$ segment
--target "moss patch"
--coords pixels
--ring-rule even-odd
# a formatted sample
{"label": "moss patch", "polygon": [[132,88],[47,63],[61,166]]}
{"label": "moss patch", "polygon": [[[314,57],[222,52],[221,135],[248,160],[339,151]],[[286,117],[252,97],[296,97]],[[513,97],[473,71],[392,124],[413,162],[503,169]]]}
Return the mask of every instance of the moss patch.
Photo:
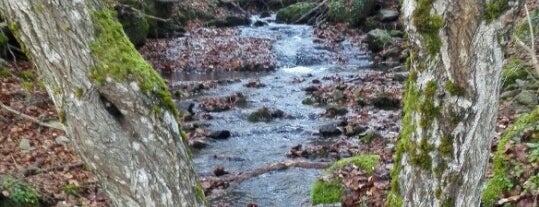
{"label": "moss patch", "polygon": [[446,89],[451,95],[456,96],[462,96],[464,95],[466,91],[465,88],[464,88],[453,82],[448,80],[448,81],[445,82],[445,87]]}
{"label": "moss patch", "polygon": [[316,3],[306,2],[300,2],[293,4],[285,8],[280,9],[277,13],[276,18],[277,21],[280,22],[294,23],[300,18],[316,7],[317,5]]}
{"label": "moss patch", "polygon": [[[396,151],[394,159],[395,163],[393,168],[391,172],[391,178],[390,189],[387,200],[386,204],[391,207],[401,207],[403,204],[403,199],[400,194],[400,187],[399,183],[398,176],[402,167],[401,163],[403,155],[407,151],[410,140],[417,125],[412,118],[412,114],[416,109],[420,97],[419,90],[415,87],[414,83],[417,78],[417,71],[412,70],[409,77],[408,81],[406,85],[406,90],[404,98],[404,116],[402,122],[402,127],[400,133],[399,140],[396,147]],[[412,54],[411,57],[415,57]]]}
{"label": "moss patch", "polygon": [[317,180],[314,184],[311,190],[311,198],[313,205],[322,204],[333,203],[340,202],[344,192],[343,188],[339,183],[338,181],[324,182],[326,181],[321,180]]}
{"label": "moss patch", "polygon": [[417,0],[417,6],[413,13],[413,23],[416,28],[423,38],[424,42],[427,52],[431,55],[437,55],[441,47],[442,43],[441,39],[438,33],[443,25],[443,18],[439,15],[431,14],[432,2],[433,4],[434,0]]}
{"label": "moss patch", "polygon": [[516,138],[520,138],[524,130],[528,127],[536,125],[539,118],[539,107],[538,107],[528,114],[520,117],[502,136],[498,144],[496,153],[493,158],[493,177],[488,180],[485,190],[483,192],[482,201],[485,206],[492,206],[504,190],[510,189],[512,185],[511,181],[507,178],[508,168],[504,154],[506,145],[511,139]]}
{"label": "moss patch", "polygon": [[489,23],[493,21],[503,14],[508,8],[509,7],[508,0],[491,0],[486,6],[485,12],[484,15],[485,20]]}
{"label": "moss patch", "polygon": [[509,61],[509,62],[503,69],[501,74],[502,76],[503,82],[503,86],[504,88],[510,85],[515,83],[517,79],[525,79],[528,75],[529,71],[533,70],[528,66],[525,65],[523,61],[519,59],[514,58]]}
{"label": "moss patch", "polygon": [[2,78],[6,78],[11,77],[11,74],[8,68],[0,68],[0,77]]}
{"label": "moss patch", "polygon": [[328,5],[328,20],[336,22],[346,22],[353,26],[358,26],[365,23],[368,16],[370,16],[373,11],[377,1],[371,0],[332,0]]}
{"label": "moss patch", "polygon": [[374,166],[379,163],[379,159],[380,159],[378,155],[360,155],[355,157],[345,158],[340,160],[334,163],[328,168],[326,170],[327,172],[331,172],[336,170],[344,166],[351,164],[353,164],[360,168],[369,174],[372,174],[374,171]]}
{"label": "moss patch", "polygon": [[135,81],[144,92],[157,97],[160,105],[169,110],[177,117],[178,113],[166,84],[149,63],[147,63],[139,53],[135,49],[132,43],[126,37],[122,29],[122,25],[115,19],[115,11],[108,9],[94,11],[93,16],[94,25],[97,37],[95,41],[90,46],[92,54],[98,63],[98,66],[94,68],[90,77],[100,84],[104,84],[107,78],[111,78],[118,81],[126,82]]}
{"label": "moss patch", "polygon": [[8,176],[0,177],[0,189],[4,194],[8,201],[2,201],[0,204],[6,204],[7,206],[24,207],[35,207],[39,206],[39,194],[37,190],[28,184],[24,182]]}

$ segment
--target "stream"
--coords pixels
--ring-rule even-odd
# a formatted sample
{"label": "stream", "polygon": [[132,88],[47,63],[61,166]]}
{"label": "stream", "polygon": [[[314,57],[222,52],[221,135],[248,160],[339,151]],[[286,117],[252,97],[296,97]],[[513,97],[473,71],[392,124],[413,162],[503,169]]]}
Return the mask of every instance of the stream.
{"label": "stream", "polygon": [[[266,73],[249,73],[227,72],[204,74],[173,73],[167,78],[174,83],[190,81],[225,80],[240,80],[211,89],[196,97],[187,97],[187,101],[205,97],[221,97],[240,92],[247,97],[247,106],[222,112],[210,112],[213,119],[205,121],[211,130],[230,130],[231,138],[224,140],[211,140],[206,148],[193,151],[193,161],[198,175],[210,175],[215,167],[220,166],[232,174],[258,168],[267,164],[287,160],[286,154],[293,146],[324,141],[318,134],[319,127],[336,120],[320,116],[325,112],[324,108],[301,104],[307,95],[302,89],[313,84],[313,80],[321,80],[325,77],[338,75],[339,76],[356,75],[370,65],[367,53],[345,40],[340,43],[342,48],[339,52],[331,51],[315,41],[312,26],[282,24],[274,23],[274,17],[262,18],[254,15],[253,22],[258,21],[265,22],[264,26],[240,27],[240,35],[245,37],[266,38],[273,41],[272,49],[277,59],[277,69]],[[267,173],[247,180],[233,186],[223,195],[210,199],[210,203],[242,207],[254,202],[260,206],[310,206],[310,189],[316,178],[323,171],[310,169],[294,169],[285,170]],[[247,121],[246,115],[263,107],[282,110],[293,118],[274,120],[268,123],[263,122],[253,123]],[[259,88],[248,88],[243,85],[251,81],[259,81],[267,86]],[[293,79],[306,81],[292,84]]]}

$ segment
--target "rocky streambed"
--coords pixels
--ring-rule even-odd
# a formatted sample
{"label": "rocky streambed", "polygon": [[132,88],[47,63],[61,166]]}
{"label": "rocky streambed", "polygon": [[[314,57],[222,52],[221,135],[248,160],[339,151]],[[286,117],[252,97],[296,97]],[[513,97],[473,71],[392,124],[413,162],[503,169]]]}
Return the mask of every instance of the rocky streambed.
{"label": "rocky streambed", "polygon": [[[274,22],[274,16],[263,18],[253,16],[252,25],[229,29],[201,29],[195,34],[175,39],[148,43],[142,51],[160,48],[162,55],[146,56],[164,73],[179,99],[178,106],[183,113],[184,122],[183,126],[193,150],[193,160],[202,185],[213,206],[245,206],[253,203],[262,206],[310,206],[310,188],[317,178],[326,173],[320,167],[339,159],[369,153],[380,155],[381,164],[376,167],[377,182],[364,186],[383,192],[389,180],[388,170],[391,166],[391,155],[399,127],[402,84],[407,75],[397,69],[371,70],[372,61],[362,44],[362,35],[337,35],[330,29],[315,29],[311,26],[280,24]],[[231,175],[235,176],[263,169],[260,173],[239,182],[230,182],[218,178]],[[295,162],[308,163],[304,165],[285,164]],[[275,167],[278,163],[285,163],[282,168]],[[356,192],[347,195],[358,197]],[[358,172],[350,169],[348,174]]]}

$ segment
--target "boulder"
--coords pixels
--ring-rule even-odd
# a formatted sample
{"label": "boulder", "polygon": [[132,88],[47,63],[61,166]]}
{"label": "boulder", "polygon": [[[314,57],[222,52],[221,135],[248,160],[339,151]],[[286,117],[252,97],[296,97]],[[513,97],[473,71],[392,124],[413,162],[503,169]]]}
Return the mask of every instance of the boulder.
{"label": "boulder", "polygon": [[369,31],[367,35],[366,41],[368,45],[368,49],[372,51],[373,52],[379,52],[381,51],[392,42],[392,37],[387,30],[379,29],[375,29],[370,31]]}
{"label": "boulder", "polygon": [[536,106],[538,103],[538,95],[533,92],[528,90],[524,90],[518,94],[515,98],[517,102],[523,105],[531,107]]}
{"label": "boulder", "polygon": [[[282,9],[278,10],[276,17],[276,21],[282,23],[296,23],[300,18],[304,16],[317,6],[317,4],[316,3],[308,2],[300,2],[291,5]],[[307,17],[303,19],[300,23],[307,23],[307,21],[312,16],[307,16]],[[311,14],[314,15],[314,12]]]}
{"label": "boulder", "polygon": [[378,20],[384,22],[388,22],[397,20],[399,16],[399,12],[395,10],[387,9],[381,9],[380,11],[379,9],[377,16]]}
{"label": "boulder", "polygon": [[341,22],[346,22],[353,26],[360,26],[365,22],[366,18],[374,14],[376,5],[376,0],[332,0],[328,5],[328,18],[330,21]]}
{"label": "boulder", "polygon": [[319,128],[319,132],[322,137],[329,137],[338,136],[342,134],[341,129],[340,131],[337,127],[337,124],[333,123],[334,124],[330,124],[322,126]]}
{"label": "boulder", "polygon": [[372,99],[371,102],[375,107],[386,110],[396,110],[400,108],[400,100],[392,97],[386,94],[382,94]]}
{"label": "boulder", "polygon": [[129,7],[125,6],[121,6],[116,8],[117,12],[117,17],[119,21],[122,25],[125,33],[128,37],[131,42],[136,46],[142,46],[145,42],[148,35],[150,26],[147,20],[141,13],[134,10]]}
{"label": "boulder", "polygon": [[238,26],[249,25],[250,24],[250,20],[248,17],[238,16],[228,16],[223,19],[216,19],[209,22],[208,21],[208,26],[223,27],[231,27]]}
{"label": "boulder", "polygon": [[227,130],[217,130],[219,131],[214,131],[209,134],[209,137],[215,139],[226,139],[230,137],[231,136],[231,132]]}

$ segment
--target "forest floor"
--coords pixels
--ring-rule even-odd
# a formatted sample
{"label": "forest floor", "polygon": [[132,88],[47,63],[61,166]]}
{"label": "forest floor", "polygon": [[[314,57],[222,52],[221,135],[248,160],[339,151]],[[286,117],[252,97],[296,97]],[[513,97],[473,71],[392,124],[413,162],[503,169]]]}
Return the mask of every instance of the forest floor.
{"label": "forest floor", "polygon": [[[40,192],[42,201],[49,206],[107,206],[107,198],[99,188],[96,178],[83,165],[71,146],[69,140],[63,131],[44,126],[6,109],[8,107],[13,110],[35,118],[42,122],[57,122],[58,118],[53,103],[42,86],[32,65],[26,61],[10,62],[11,67],[0,70],[0,101],[5,107],[0,110],[0,176],[10,176],[28,183]],[[389,182],[389,170],[391,166],[394,143],[397,138],[396,133],[376,134],[368,143],[352,149],[345,139],[336,139],[333,143],[323,146],[301,146],[290,149],[289,157],[299,157],[320,154],[333,155],[333,159],[342,157],[339,153],[345,151],[357,154],[368,152],[380,155],[382,164],[376,166],[373,174],[368,176],[364,171],[348,166],[334,172],[333,176],[345,177],[344,185],[353,191],[344,200],[345,206],[351,206],[367,195],[369,206],[383,206],[385,195]],[[268,42],[249,41],[241,47],[248,47],[260,56],[238,62],[230,59],[223,60],[211,55],[203,61],[194,61],[178,63],[162,60],[158,52],[170,44],[162,40],[152,40],[147,44],[146,49],[155,53],[148,52],[143,48],[141,52],[158,68],[163,71],[178,67],[211,67],[219,65],[227,68],[250,69],[270,69],[274,64],[268,52]],[[391,101],[401,102],[402,90],[390,90],[382,87],[389,82],[397,84],[389,87],[401,87],[403,82],[391,73],[373,73],[360,77],[372,87],[364,90],[367,105],[375,105],[375,99],[382,91],[395,91],[387,97]],[[514,95],[500,101],[500,112],[497,124],[497,137],[519,116],[515,111],[525,112],[531,108],[522,110],[522,106],[515,103]],[[314,100],[326,99],[337,90],[341,90],[340,81],[329,79],[335,83],[310,89]],[[372,118],[373,110],[379,110],[372,107],[358,115],[343,128],[353,128],[358,125],[365,126]],[[196,36],[211,41],[211,34],[228,32],[232,34],[234,30],[223,29],[215,30],[200,29]],[[213,44],[222,44],[221,50],[232,50],[231,53],[248,49],[237,47],[237,42],[222,41]],[[184,86],[187,92],[218,86],[214,83],[206,83],[201,86]],[[344,96],[351,96],[357,88],[351,84],[344,87]],[[215,107],[226,107],[227,102],[219,103],[217,99],[205,104]],[[381,125],[397,122],[400,117],[394,116],[381,121]],[[324,116],[334,116],[336,111],[327,110]],[[352,103],[343,102],[339,105],[350,107]],[[1,192],[0,197],[8,196],[9,192]],[[521,203],[532,203],[530,198]],[[497,143],[493,143],[492,150],[495,151]],[[215,53],[211,51],[201,51],[210,54]],[[214,187],[209,184],[207,190]],[[259,83],[253,83],[255,88]],[[196,133],[190,136],[197,137]],[[325,39],[336,38],[333,36]]]}

